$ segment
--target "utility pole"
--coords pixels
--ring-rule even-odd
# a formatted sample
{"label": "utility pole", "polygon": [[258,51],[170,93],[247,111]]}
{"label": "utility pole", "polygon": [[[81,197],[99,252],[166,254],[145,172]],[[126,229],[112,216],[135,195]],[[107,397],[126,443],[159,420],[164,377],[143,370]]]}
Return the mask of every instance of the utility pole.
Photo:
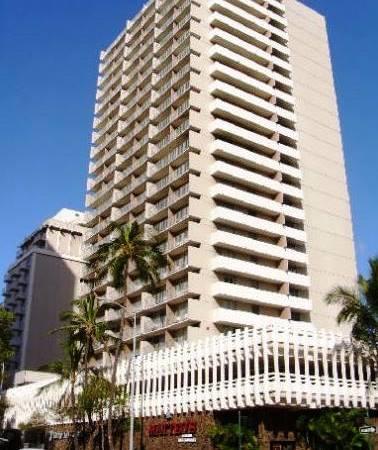
{"label": "utility pole", "polygon": [[135,373],[136,339],[136,313],[134,313],[133,320],[133,347],[131,363],[132,363],[131,372],[131,378],[130,401],[130,419],[129,440],[129,450],[134,450],[134,413],[135,415],[134,406],[134,395]]}

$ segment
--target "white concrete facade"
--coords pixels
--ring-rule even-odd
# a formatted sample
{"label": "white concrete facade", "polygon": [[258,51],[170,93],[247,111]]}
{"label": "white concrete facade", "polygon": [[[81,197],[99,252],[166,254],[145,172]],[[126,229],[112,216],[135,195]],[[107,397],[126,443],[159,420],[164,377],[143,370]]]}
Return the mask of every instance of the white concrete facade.
{"label": "white concrete facade", "polygon": [[[209,411],[273,405],[292,408],[351,407],[368,407],[374,410],[378,405],[377,383],[378,369],[370,359],[354,352],[349,340],[327,331],[288,326],[287,322],[282,324],[238,330],[234,332],[176,346],[136,357],[134,364],[135,395],[133,406],[137,416],[161,416],[168,413],[173,414],[203,411]],[[11,407],[6,412],[5,420],[13,426],[28,420],[35,410],[44,415],[45,419],[52,423],[59,419],[53,415],[53,407],[68,390],[66,384],[52,382],[48,380],[8,390],[6,395]],[[130,391],[130,360],[123,359],[119,368],[116,382]]]}

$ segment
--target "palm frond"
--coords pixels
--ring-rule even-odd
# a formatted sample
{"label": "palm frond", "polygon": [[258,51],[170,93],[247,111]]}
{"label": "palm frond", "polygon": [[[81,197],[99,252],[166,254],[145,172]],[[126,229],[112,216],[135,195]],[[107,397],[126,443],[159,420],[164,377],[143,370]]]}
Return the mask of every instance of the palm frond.
{"label": "palm frond", "polygon": [[327,294],[325,299],[326,303],[330,305],[341,305],[341,309],[338,316],[338,323],[349,322],[355,319],[356,314],[358,314],[361,305],[358,291],[349,288],[343,287],[337,287]]}
{"label": "palm frond", "polygon": [[335,287],[325,298],[327,304],[340,305],[340,309],[337,319],[338,323],[348,322],[352,324],[352,337],[368,348],[372,355],[376,355],[378,346],[378,259],[374,258],[369,261],[370,269],[370,273],[368,277],[359,276],[356,288]]}

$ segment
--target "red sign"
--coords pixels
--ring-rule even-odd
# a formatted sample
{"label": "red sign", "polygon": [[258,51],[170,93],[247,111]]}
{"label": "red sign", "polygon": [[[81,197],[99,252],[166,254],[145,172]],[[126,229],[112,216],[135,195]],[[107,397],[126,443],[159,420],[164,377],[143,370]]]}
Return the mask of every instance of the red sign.
{"label": "red sign", "polygon": [[196,433],[197,425],[195,421],[191,420],[184,421],[164,421],[153,423],[148,427],[148,433],[150,437],[167,436],[175,436],[185,434],[191,434]]}

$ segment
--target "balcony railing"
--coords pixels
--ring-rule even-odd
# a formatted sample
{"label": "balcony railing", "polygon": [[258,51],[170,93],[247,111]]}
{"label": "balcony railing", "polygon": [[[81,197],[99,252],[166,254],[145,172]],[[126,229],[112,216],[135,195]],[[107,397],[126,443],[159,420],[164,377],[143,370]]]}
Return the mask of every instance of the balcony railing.
{"label": "balcony railing", "polygon": [[160,233],[167,230],[176,224],[180,222],[189,218],[189,209],[188,207],[184,207],[176,213],[173,217],[166,219],[162,220],[162,221],[157,223],[154,227],[156,231],[156,232]]}
{"label": "balcony railing", "polygon": [[146,200],[146,196],[144,192],[143,194],[141,194],[136,198],[122,207],[118,209],[117,213],[116,214],[116,218],[118,218],[129,213],[134,209],[140,205]]}
{"label": "balcony railing", "polygon": [[165,167],[176,159],[183,154],[189,149],[189,140],[186,140],[180,144],[174,149],[166,156],[160,160],[155,163],[151,172],[151,176],[152,175],[161,169]]}
{"label": "balcony railing", "polygon": [[182,198],[186,196],[189,192],[189,184],[185,184],[174,192],[168,196],[164,198],[154,205],[151,205],[148,212],[148,217],[151,217],[164,209],[169,207],[177,201]]}
{"label": "balcony railing", "polygon": [[150,187],[149,191],[149,195],[153,195],[163,189],[189,171],[189,161],[187,161],[181,165],[171,174],[166,176],[161,179],[154,185]]}

